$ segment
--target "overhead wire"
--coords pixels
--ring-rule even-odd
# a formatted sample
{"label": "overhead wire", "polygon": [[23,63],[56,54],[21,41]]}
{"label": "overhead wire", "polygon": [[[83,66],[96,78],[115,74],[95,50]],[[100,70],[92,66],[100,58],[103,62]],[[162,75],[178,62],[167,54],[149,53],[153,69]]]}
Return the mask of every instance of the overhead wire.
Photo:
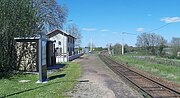
{"label": "overhead wire", "polygon": [[[166,24],[159,27],[151,30],[147,32],[149,32],[150,33],[157,30],[161,29],[169,25],[170,24],[172,23],[166,23]],[[144,33],[146,33],[145,31]]]}
{"label": "overhead wire", "polygon": [[[146,32],[142,32],[145,33],[152,33],[152,32],[163,28],[169,25],[169,24],[173,24],[171,23],[167,23],[157,28],[150,30]],[[135,35],[139,35],[137,34],[131,33],[123,32],[123,34]]]}
{"label": "overhead wire", "polygon": [[[147,32],[141,32],[144,33],[151,33],[157,30],[159,30],[173,23],[171,22],[172,23],[167,23],[157,28],[150,30]],[[139,34],[137,34],[129,33],[125,32],[122,32],[122,34],[137,35]]]}

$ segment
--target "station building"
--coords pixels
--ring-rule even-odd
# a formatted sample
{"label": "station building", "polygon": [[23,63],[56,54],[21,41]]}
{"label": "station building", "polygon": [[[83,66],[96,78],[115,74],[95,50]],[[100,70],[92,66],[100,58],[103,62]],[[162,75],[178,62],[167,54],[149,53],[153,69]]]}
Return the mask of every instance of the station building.
{"label": "station building", "polygon": [[54,41],[55,52],[56,58],[56,62],[67,62],[68,60],[68,56],[70,56],[74,54],[75,48],[75,39],[77,39],[73,36],[64,31],[59,29],[56,29],[48,33],[46,34],[48,35],[46,35],[49,40]]}

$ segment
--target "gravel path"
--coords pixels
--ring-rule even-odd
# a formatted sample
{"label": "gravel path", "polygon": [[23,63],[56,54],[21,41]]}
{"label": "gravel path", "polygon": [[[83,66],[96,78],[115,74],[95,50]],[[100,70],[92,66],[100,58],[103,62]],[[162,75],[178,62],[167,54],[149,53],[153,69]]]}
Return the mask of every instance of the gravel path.
{"label": "gravel path", "polygon": [[74,61],[77,62],[81,64],[83,69],[83,74],[81,78],[78,80],[80,81],[75,87],[73,91],[67,93],[67,95],[71,97],[72,98],[143,98],[140,94],[133,89],[127,85],[116,75],[96,56],[94,55],[90,55],[92,56],[85,56],[78,59]]}

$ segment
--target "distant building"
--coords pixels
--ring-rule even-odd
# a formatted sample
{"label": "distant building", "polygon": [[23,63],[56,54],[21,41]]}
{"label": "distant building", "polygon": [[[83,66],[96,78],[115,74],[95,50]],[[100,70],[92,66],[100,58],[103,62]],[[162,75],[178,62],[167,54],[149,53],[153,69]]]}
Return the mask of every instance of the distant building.
{"label": "distant building", "polygon": [[[65,61],[67,61],[67,56],[71,55],[73,54],[75,49],[74,50],[75,44],[75,40],[76,38],[64,31],[59,29],[56,29],[48,33],[46,34],[48,35],[46,35],[48,39],[53,41],[55,42],[55,46],[56,56],[59,56],[57,57],[62,56],[60,57],[64,56],[65,57]],[[61,59],[60,62],[62,61]]]}

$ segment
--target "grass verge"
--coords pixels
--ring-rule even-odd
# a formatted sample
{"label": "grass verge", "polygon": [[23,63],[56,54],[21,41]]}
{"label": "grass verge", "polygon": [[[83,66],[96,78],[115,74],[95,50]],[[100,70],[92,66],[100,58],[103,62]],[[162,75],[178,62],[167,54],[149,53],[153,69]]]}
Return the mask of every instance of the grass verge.
{"label": "grass verge", "polygon": [[[14,75],[14,76],[7,79],[1,79],[0,82],[0,98],[6,97],[13,98],[64,98],[69,97],[65,95],[65,92],[72,90],[77,81],[76,79],[80,77],[81,73],[81,68],[79,64],[74,63],[70,63],[66,65],[66,66],[63,70],[59,70],[55,72],[52,74],[48,75],[48,79],[49,78],[51,79],[46,83],[38,84],[36,83],[38,79],[38,75],[28,74],[24,74]],[[21,80],[29,80],[31,81],[24,83],[20,83],[19,81]]]}
{"label": "grass verge", "polygon": [[116,56],[112,57],[113,59],[118,61],[127,62],[129,66],[132,66],[141,70],[143,70],[147,72],[157,76],[162,77],[169,80],[174,82],[180,84],[180,67],[178,66],[170,66],[163,64],[158,64],[150,62],[148,62],[144,60],[140,60],[133,58],[132,57],[127,55],[122,55],[124,56],[120,55],[122,56]]}

